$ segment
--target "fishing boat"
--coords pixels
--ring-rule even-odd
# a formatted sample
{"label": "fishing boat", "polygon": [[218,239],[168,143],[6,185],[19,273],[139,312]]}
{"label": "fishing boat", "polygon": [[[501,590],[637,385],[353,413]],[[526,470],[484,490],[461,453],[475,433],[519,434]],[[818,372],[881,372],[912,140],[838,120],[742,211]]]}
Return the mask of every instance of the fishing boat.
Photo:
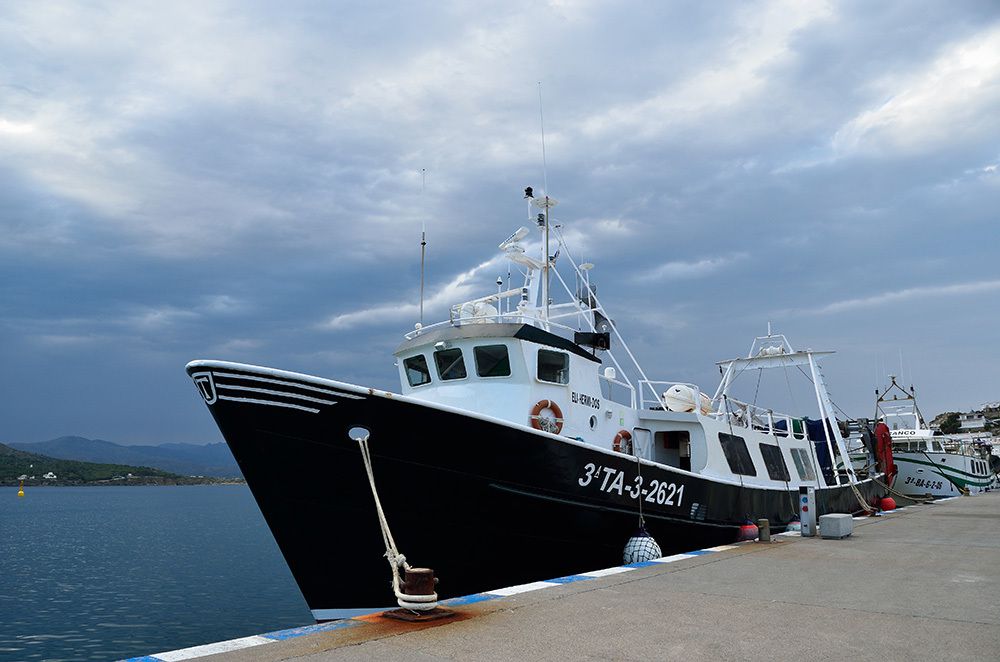
{"label": "fishing boat", "polygon": [[[835,470],[837,458],[848,457],[819,362],[829,352],[795,349],[782,334],[755,337],[748,355],[720,362],[722,381],[711,397],[694,384],[649,379],[599,298],[591,278],[593,264],[575,262],[560,227],[549,222],[555,199],[525,191],[529,222],[498,245],[517,275],[481,297],[455,303],[441,322],[414,325],[395,350],[399,393],[279,369],[215,360],[193,360],[186,368],[222,432],[316,620],[322,621],[382,609],[401,598],[397,570],[409,559],[436,569],[438,597],[460,596],[622,564],[624,545],[639,531],[652,536],[665,554],[735,542],[749,523],[766,517],[777,532],[797,520],[799,486],[814,487],[818,514],[862,512],[886,494],[876,475],[861,481],[853,469]],[[811,421],[735,398],[733,388],[740,374],[757,371],[798,369],[808,376],[819,416]]]}
{"label": "fishing boat", "polygon": [[[890,385],[881,392],[876,389],[876,420],[885,427],[891,438],[893,460],[898,470],[891,484],[894,490],[907,496],[939,498],[979,493],[996,487],[995,467],[991,466],[990,451],[985,445],[937,433],[928,427],[918,407],[914,387],[906,389],[898,384],[895,375],[889,375]],[[863,457],[855,453],[852,458],[856,468]]]}

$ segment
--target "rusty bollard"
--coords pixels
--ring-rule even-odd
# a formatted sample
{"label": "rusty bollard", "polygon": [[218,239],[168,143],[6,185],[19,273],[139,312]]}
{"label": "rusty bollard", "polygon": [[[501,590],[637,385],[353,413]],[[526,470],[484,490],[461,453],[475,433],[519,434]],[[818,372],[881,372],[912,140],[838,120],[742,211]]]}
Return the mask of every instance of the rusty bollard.
{"label": "rusty bollard", "polygon": [[435,593],[438,581],[434,574],[433,570],[429,568],[407,568],[405,572],[401,588],[403,592],[408,595],[427,595]]}
{"label": "rusty bollard", "polygon": [[[407,568],[404,572],[404,576],[401,582],[400,589],[404,595],[419,596],[435,594],[438,580],[434,575],[433,569],[427,568]],[[428,610],[419,610],[403,608],[383,612],[383,616],[402,621],[417,623],[452,617],[456,615],[454,611],[435,606]]]}
{"label": "rusty bollard", "polygon": [[758,520],[759,537],[758,541],[762,543],[770,543],[771,541],[769,523],[768,519],[763,518]]}

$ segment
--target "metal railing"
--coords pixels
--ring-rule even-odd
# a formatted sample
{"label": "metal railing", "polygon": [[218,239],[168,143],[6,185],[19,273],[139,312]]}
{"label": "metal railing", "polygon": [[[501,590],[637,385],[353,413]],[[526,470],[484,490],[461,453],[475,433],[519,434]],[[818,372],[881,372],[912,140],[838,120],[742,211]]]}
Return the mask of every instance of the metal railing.
{"label": "metal railing", "polygon": [[[676,385],[688,387],[696,394],[696,398],[700,398],[701,392],[700,388],[696,385],[690,383],[671,381],[661,381],[644,379],[639,381],[640,387],[640,408],[644,410],[648,408],[655,402],[656,406],[661,408],[666,409],[666,404],[662,396],[662,392]],[[654,397],[648,401],[646,398],[646,390],[642,388],[644,385]],[[694,402],[695,408],[700,410],[700,402]],[[655,388],[656,386],[665,387],[660,392]]]}
{"label": "metal railing", "polygon": [[[630,383],[624,382],[614,378],[609,377],[603,374],[598,374],[599,379],[608,384],[609,389],[607,398],[610,400],[619,404],[623,404],[625,403],[620,403],[612,397],[610,387],[613,385],[621,386],[629,392],[629,401],[628,406],[634,410],[636,407],[636,394],[635,389]],[[602,389],[602,398],[604,393]]]}
{"label": "metal railing", "polygon": [[[724,420],[728,417],[729,423],[736,427],[765,431],[769,434],[786,433],[797,439],[803,439],[807,437],[807,430],[802,419],[768,409],[727,396],[723,396],[713,403],[715,409],[711,415],[718,420]],[[797,419],[803,427],[798,433],[794,429],[794,423]],[[777,428],[775,424],[780,421],[785,421],[786,429]]]}

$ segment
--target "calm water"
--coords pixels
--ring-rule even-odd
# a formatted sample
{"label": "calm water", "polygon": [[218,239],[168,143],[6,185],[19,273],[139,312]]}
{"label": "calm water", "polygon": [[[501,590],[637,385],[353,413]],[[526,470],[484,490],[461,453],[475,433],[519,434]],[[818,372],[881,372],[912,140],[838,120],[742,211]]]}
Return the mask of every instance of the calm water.
{"label": "calm water", "polygon": [[106,660],[152,653],[311,623],[309,612],[250,493],[246,486],[182,486],[174,487],[131,487],[29,488],[25,498],[16,498],[17,488],[0,488],[0,660]]}

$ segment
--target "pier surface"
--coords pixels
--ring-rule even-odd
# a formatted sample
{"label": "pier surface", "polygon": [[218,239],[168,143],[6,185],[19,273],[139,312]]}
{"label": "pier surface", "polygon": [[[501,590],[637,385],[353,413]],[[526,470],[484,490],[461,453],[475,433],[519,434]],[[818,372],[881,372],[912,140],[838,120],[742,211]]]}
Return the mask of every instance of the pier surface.
{"label": "pier surface", "polygon": [[[295,631],[285,639],[278,633],[153,656],[144,659],[186,659],[266,662],[291,659],[314,661],[371,659],[419,661],[520,659],[525,660],[603,659],[752,660],[797,659],[820,660],[871,659],[898,660],[1000,660],[1000,492],[910,507],[878,518],[856,519],[853,536],[842,540],[780,536],[772,544],[748,543],[658,563],[497,592],[452,606],[458,617],[423,625],[406,624],[377,615]],[[240,649],[215,654],[225,643]]]}

